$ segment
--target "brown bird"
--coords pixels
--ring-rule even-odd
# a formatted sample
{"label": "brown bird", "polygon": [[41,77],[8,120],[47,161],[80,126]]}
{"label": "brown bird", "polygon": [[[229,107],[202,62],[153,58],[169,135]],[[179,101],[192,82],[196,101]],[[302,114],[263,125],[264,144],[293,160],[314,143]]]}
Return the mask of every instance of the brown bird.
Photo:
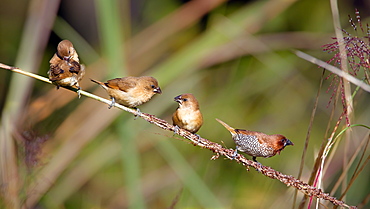
{"label": "brown bird", "polygon": [[203,118],[202,114],[199,109],[199,104],[197,100],[194,96],[194,95],[189,93],[187,94],[183,94],[178,96],[174,98],[174,101],[178,102],[179,106],[174,113],[172,117],[173,125],[174,125],[187,130],[192,133],[196,133],[199,130],[203,123]]}
{"label": "brown bird", "polygon": [[216,118],[216,120],[224,126],[232,135],[232,137],[236,145],[235,156],[238,150],[247,154],[253,157],[253,161],[257,162],[256,157],[263,157],[268,158],[280,153],[286,146],[291,145],[295,145],[290,141],[285,136],[277,134],[273,135],[269,135],[259,132],[245,130],[239,129],[235,129],[231,127],[224,122]]}
{"label": "brown bird", "polygon": [[49,62],[50,62],[50,69],[48,72],[50,82],[51,80],[57,87],[58,90],[60,86],[71,86],[80,89],[79,81],[81,80],[85,73],[85,69],[84,65],[80,65],[78,55],[71,42],[67,40],[63,40],[58,44],[57,51],[54,55]]}
{"label": "brown bird", "polygon": [[158,82],[155,78],[148,76],[144,76],[140,77],[129,77],[117,78],[109,80],[105,83],[91,79],[91,81],[95,82],[105,89],[111,98],[112,102],[109,107],[109,110],[116,102],[127,107],[135,108],[139,111],[136,107],[142,104],[147,102],[156,94],[161,94],[162,92],[158,84]]}

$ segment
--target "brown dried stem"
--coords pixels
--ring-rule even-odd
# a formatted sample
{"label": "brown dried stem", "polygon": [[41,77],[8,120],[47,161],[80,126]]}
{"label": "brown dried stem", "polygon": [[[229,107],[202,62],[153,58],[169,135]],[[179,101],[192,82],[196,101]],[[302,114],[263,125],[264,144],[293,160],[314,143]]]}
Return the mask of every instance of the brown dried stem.
{"label": "brown dried stem", "polygon": [[[114,106],[120,109],[134,114],[150,123],[155,125],[162,129],[173,132],[189,140],[194,145],[214,152],[216,154],[210,159],[214,160],[218,158],[222,155],[241,164],[249,170],[250,165],[262,174],[270,178],[279,180],[279,181],[300,191],[306,195],[330,201],[332,204],[353,209],[358,207],[348,205],[344,202],[337,199],[322,191],[322,190],[312,186],[290,175],[286,175],[269,167],[253,161],[249,160],[240,154],[234,155],[234,150],[225,148],[219,144],[191,133],[189,131],[182,129],[177,129],[166,121],[156,117],[156,116],[145,113],[141,113],[133,109],[117,104]],[[44,81],[49,82],[46,78],[26,72],[18,68],[13,67],[0,63],[0,68],[6,69]],[[88,92],[80,90],[80,94],[107,104],[111,104],[111,101],[97,96]],[[77,89],[69,89],[73,91],[77,91]],[[32,203],[28,202],[28,205],[32,205]]]}

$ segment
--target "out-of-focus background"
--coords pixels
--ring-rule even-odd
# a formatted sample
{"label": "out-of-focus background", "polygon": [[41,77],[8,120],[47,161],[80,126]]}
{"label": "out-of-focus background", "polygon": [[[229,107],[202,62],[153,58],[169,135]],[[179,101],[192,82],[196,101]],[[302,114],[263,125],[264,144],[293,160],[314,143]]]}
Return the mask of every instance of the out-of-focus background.
{"label": "out-of-focus background", "polygon": [[[299,176],[302,154],[306,150],[300,180],[308,181],[321,146],[329,138],[342,111],[341,98],[332,92],[338,88],[327,79],[320,85],[323,69],[297,57],[291,50],[301,50],[324,61],[329,60],[333,55],[322,51],[322,45],[334,42],[331,37],[335,36],[330,2],[319,0],[281,0],[249,1],[195,0],[191,1],[169,0],[154,1],[84,0],[44,0],[16,1],[3,0],[0,11],[0,62],[45,76],[49,68],[49,60],[55,52],[58,43],[64,38],[72,41],[87,72],[81,84],[83,89],[108,99],[106,92],[90,81],[89,77],[103,81],[117,77],[147,75],[156,77],[164,93],[140,107],[140,111],[152,114],[169,121],[178,104],[172,98],[183,93],[192,93],[198,98],[205,121],[198,135],[231,148],[235,146],[229,133],[214,118],[219,118],[234,127],[287,136],[296,145],[287,147],[281,154],[269,159],[258,159],[262,163],[288,175]],[[304,196],[299,192],[295,199],[296,190],[260,174],[253,169],[248,172],[243,166],[227,159],[210,160],[214,153],[190,145],[188,141],[124,112],[85,97],[78,99],[75,93],[20,75],[0,69],[1,142],[1,207],[15,208],[140,208],[297,208]],[[326,162],[320,188],[338,198],[345,192],[344,200],[351,205],[369,207],[370,168],[366,163],[370,154],[365,144],[369,137],[368,128],[353,127],[351,133],[337,140]],[[348,15],[355,19],[355,7],[359,10],[363,26],[370,22],[370,5],[368,0],[339,0],[338,5],[341,25],[349,34],[358,35],[351,26]],[[370,94],[359,89],[354,98],[354,111],[352,124],[370,125]],[[307,148],[304,148],[311,116],[318,93],[319,98]],[[332,208],[332,204],[321,200],[319,208]],[[336,135],[347,126],[344,118],[338,127]],[[360,172],[356,172],[361,165],[365,164]],[[308,199],[303,209],[310,204]],[[358,174],[351,183],[354,173]]]}

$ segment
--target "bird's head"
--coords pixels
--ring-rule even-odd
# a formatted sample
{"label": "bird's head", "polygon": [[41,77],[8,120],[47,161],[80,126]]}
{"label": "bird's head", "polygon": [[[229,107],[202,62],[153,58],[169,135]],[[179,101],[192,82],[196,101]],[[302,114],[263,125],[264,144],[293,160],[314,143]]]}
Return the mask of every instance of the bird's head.
{"label": "bird's head", "polygon": [[286,146],[291,145],[293,146],[295,144],[292,142],[284,136],[282,135],[276,134],[278,135],[272,135],[274,139],[273,141],[275,150],[280,154],[280,153]]}
{"label": "bird's head", "polygon": [[148,91],[152,92],[154,94],[160,94],[162,93],[161,88],[160,88],[157,80],[153,77],[147,76],[142,76],[144,77],[140,77],[140,78],[144,84],[145,86],[144,88]]}
{"label": "bird's head", "polygon": [[77,53],[73,46],[73,44],[68,40],[63,40],[58,44],[57,51],[57,55],[59,58],[68,62],[72,59],[73,60],[79,62]]}
{"label": "bird's head", "polygon": [[190,108],[199,109],[199,104],[197,100],[194,95],[190,93],[185,93],[187,94],[182,94],[174,98],[174,101],[178,102],[180,107],[185,107]]}

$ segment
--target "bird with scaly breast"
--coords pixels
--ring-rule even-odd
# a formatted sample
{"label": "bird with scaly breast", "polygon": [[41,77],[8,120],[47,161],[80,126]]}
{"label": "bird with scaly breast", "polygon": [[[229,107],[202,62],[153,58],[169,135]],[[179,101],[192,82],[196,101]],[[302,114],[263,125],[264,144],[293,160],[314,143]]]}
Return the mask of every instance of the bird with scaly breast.
{"label": "bird with scaly breast", "polygon": [[269,135],[259,132],[240,129],[235,129],[230,126],[224,122],[216,118],[216,120],[224,126],[231,134],[234,141],[236,145],[235,156],[239,150],[253,157],[253,161],[257,162],[256,157],[262,157],[267,158],[272,157],[281,152],[286,146],[291,145],[295,145],[291,141],[284,136],[279,134]]}
{"label": "bird with scaly breast", "polygon": [[199,130],[203,123],[203,118],[202,113],[201,113],[199,108],[199,104],[197,100],[193,94],[187,93],[188,94],[183,94],[178,96],[174,98],[174,101],[178,102],[179,106],[174,113],[172,117],[173,125],[185,129],[194,134]]}
{"label": "bird with scaly breast", "polygon": [[136,107],[143,104],[147,102],[156,94],[161,94],[162,92],[158,84],[158,81],[154,78],[149,76],[145,76],[137,77],[130,76],[130,77],[117,78],[109,80],[106,83],[91,79],[92,82],[99,84],[102,88],[106,90],[110,97],[112,101],[109,107],[109,110],[116,102],[127,107],[135,108],[139,111]]}

